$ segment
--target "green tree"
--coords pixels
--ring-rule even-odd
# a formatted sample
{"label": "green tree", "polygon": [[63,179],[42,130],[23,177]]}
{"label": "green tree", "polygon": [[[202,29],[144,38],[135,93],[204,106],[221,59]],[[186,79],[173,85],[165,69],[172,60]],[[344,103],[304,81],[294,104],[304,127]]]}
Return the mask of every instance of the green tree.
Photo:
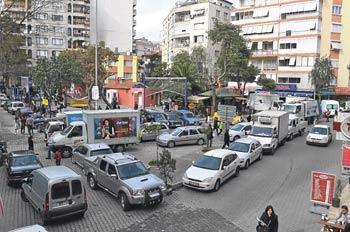
{"label": "green tree", "polygon": [[153,70],[151,70],[150,75],[152,77],[169,77],[170,75],[170,70],[167,63],[166,62],[162,62],[157,64],[153,67]]}
{"label": "green tree", "polygon": [[246,88],[246,84],[248,83],[252,83],[256,80],[256,76],[260,73],[260,70],[253,65],[248,65],[242,72],[242,77],[243,87],[242,94],[244,95],[245,90]]}
{"label": "green tree", "polygon": [[332,65],[330,60],[326,57],[322,57],[316,59],[314,66],[309,76],[309,79],[314,87],[315,92],[318,97],[318,100],[321,101],[321,93],[322,89],[327,89],[335,79],[335,75],[334,74]]}
{"label": "green tree", "polygon": [[210,62],[207,51],[206,50],[203,46],[197,46],[192,49],[192,50],[190,57],[193,63],[196,65],[198,73],[198,81],[197,79],[198,84],[202,90],[207,90],[208,86],[208,85],[212,84],[210,82],[209,68]]}
{"label": "green tree", "polygon": [[160,152],[160,157],[158,165],[159,165],[159,168],[160,174],[166,185],[167,187],[169,183],[169,182],[173,180],[173,174],[176,169],[176,160],[174,159],[172,159],[171,154],[168,150],[164,149],[163,150],[161,154]]}
{"label": "green tree", "polygon": [[270,91],[275,89],[275,85],[276,85],[275,81],[273,79],[267,78],[263,75],[261,76],[260,76],[257,82],[258,85],[262,86],[264,90],[270,90]]}

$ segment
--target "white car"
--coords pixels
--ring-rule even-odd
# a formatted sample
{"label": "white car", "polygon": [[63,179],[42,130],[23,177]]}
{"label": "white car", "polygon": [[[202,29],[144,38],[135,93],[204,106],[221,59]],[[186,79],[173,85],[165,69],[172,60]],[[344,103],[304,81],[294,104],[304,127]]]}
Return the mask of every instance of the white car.
{"label": "white car", "polygon": [[250,131],[252,127],[250,123],[239,123],[233,126],[229,129],[230,141],[234,141],[241,138],[246,137]]}
{"label": "white car", "polygon": [[310,131],[307,137],[306,138],[306,143],[310,145],[311,144],[317,145],[321,145],[328,146],[332,141],[332,132],[329,126],[325,125],[315,125]]}
{"label": "white car", "polygon": [[183,177],[183,185],[192,188],[202,190],[211,190],[218,191],[221,185],[232,176],[238,176],[240,171],[239,160],[238,156],[231,150],[216,149],[208,152],[200,156],[197,160],[193,162],[192,166],[187,169]]}
{"label": "white car", "polygon": [[230,144],[229,149],[230,150],[235,152],[238,156],[240,160],[239,164],[241,168],[246,168],[247,170],[250,165],[251,164],[257,160],[261,160],[263,157],[262,151],[262,147],[259,141],[255,139],[249,138],[241,138]]}
{"label": "white car", "polygon": [[14,101],[13,103],[12,101],[8,109],[8,112],[12,114],[13,116],[17,110],[20,109],[25,108],[25,106],[23,102],[18,101]]}

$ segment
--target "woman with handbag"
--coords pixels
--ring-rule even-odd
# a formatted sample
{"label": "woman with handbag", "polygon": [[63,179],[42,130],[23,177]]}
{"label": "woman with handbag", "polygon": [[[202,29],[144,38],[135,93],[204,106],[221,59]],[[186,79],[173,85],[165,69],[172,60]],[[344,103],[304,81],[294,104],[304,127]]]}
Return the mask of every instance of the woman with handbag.
{"label": "woman with handbag", "polygon": [[270,205],[268,206],[267,206],[264,212],[261,217],[260,217],[258,226],[256,228],[257,232],[278,232],[278,217],[275,213],[272,206]]}

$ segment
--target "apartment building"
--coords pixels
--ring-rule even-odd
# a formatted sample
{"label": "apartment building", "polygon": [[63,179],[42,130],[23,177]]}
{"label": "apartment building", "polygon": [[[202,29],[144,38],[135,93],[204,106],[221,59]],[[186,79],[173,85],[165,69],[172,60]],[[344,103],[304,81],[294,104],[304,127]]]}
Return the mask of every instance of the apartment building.
{"label": "apartment building", "polygon": [[155,52],[159,52],[160,50],[160,43],[156,42],[149,41],[149,40],[143,37],[141,38],[139,38],[135,39],[136,51],[137,52],[135,52],[137,56],[142,57],[143,55]]}
{"label": "apartment building", "polygon": [[[241,0],[235,2],[233,10],[231,14],[231,23],[241,26],[242,35],[246,37],[248,41],[248,45],[252,51],[251,63],[258,67],[266,77],[274,79],[277,83],[295,85],[299,91],[311,91],[313,87],[310,82],[309,75],[317,58],[321,56],[326,56],[331,58],[338,79],[332,84],[337,85],[348,86],[349,72],[346,67],[350,60],[350,48],[345,48],[341,40],[345,41],[346,35],[350,36],[349,29],[340,24],[344,20],[344,16],[350,18],[350,12],[342,15],[345,11],[350,11],[350,1],[332,0]],[[343,7],[348,3],[347,10]]]}
{"label": "apartment building", "polygon": [[130,53],[127,53],[123,54],[119,54],[118,56],[118,60],[117,62],[113,62],[109,64],[108,72],[112,79],[119,79],[132,80],[132,82],[137,82],[138,80],[138,56]]}
{"label": "apartment building", "polygon": [[[90,27],[89,20],[90,4],[89,0],[34,0],[30,1],[24,0],[13,2],[13,0],[2,0],[2,4],[3,9],[8,9],[8,14],[19,23],[24,18],[26,19],[21,23],[22,31],[26,38],[26,45],[22,48],[26,49],[29,59],[34,65],[37,59],[56,57],[62,50],[69,48],[80,48],[88,44],[90,35]],[[34,14],[29,17],[24,17],[26,11],[34,9]]]}
{"label": "apartment building", "polygon": [[175,55],[184,50],[190,53],[194,47],[200,46],[205,47],[211,58],[218,54],[220,47],[212,45],[208,38],[207,32],[214,27],[214,23],[213,18],[220,20],[229,22],[232,5],[231,1],[221,0],[188,0],[186,1],[178,2],[172,9],[164,20],[163,23],[161,47],[162,53],[162,61],[171,64]]}
{"label": "apartment building", "polygon": [[[96,38],[96,34],[98,41],[104,41],[107,47],[108,47],[114,51],[117,51],[121,53],[131,52],[135,52],[136,48],[134,41],[136,34],[136,20],[135,18],[137,13],[136,9],[137,1],[135,0],[91,0],[91,43],[95,44]],[[97,20],[97,32],[96,29],[96,18]]]}

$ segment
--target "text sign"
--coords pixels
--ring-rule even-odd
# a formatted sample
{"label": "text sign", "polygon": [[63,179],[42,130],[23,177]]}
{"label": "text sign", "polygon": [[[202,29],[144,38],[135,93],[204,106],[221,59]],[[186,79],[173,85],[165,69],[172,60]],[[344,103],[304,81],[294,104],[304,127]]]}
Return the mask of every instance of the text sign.
{"label": "text sign", "polygon": [[218,107],[218,113],[221,121],[226,122],[231,122],[235,116],[236,114],[236,106],[228,105],[223,105],[219,104]]}
{"label": "text sign", "polygon": [[335,185],[335,182],[336,176],[332,174],[324,173],[313,171],[312,175],[311,200],[312,202],[324,205],[330,206],[332,202]]}

